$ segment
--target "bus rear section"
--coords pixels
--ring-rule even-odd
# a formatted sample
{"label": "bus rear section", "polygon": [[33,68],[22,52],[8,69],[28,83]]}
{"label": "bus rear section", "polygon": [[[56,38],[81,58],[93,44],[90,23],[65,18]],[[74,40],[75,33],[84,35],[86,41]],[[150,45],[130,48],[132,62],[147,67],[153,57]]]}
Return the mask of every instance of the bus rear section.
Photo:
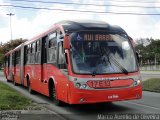
{"label": "bus rear section", "polygon": [[90,31],[84,30],[86,31],[80,31],[69,34],[64,41],[65,54],[67,54],[68,58],[68,71],[69,89],[68,100],[70,104],[98,103],[99,102],[110,102],[127,100],[140,99],[142,96],[142,85],[141,78],[138,66],[135,52],[133,47],[126,34],[122,32],[112,31],[100,31],[94,30]]}

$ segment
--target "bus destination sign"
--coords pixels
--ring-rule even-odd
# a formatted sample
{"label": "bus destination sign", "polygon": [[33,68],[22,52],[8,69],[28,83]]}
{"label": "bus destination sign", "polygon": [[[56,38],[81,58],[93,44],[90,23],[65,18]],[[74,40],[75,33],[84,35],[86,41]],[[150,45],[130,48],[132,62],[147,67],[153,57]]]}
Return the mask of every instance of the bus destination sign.
{"label": "bus destination sign", "polygon": [[84,41],[113,41],[113,39],[111,35],[107,34],[84,34],[83,37],[84,35],[83,39],[84,37]]}

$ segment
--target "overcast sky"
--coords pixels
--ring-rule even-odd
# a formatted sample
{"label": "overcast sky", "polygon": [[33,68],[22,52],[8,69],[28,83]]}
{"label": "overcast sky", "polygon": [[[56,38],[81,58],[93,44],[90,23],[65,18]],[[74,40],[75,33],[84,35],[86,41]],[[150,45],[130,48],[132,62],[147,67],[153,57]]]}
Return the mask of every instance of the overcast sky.
{"label": "overcast sky", "polygon": [[[108,12],[121,13],[156,14],[160,14],[160,0],[23,0],[19,1],[5,0],[0,0],[0,42],[6,43],[5,42],[10,40],[10,31],[9,16],[5,15],[11,12],[15,14],[12,18],[12,30],[13,34],[12,39],[20,38],[29,39],[42,32],[46,30],[50,27],[56,22],[63,20],[75,20],[79,19],[94,20],[98,20],[105,21],[111,24],[121,26],[133,39],[151,37],[156,39],[160,38],[160,15],[135,15],[119,14],[97,13],[75,12],[69,12],[54,10],[50,10],[38,9],[38,10],[26,8],[18,8],[20,7],[24,7],[44,8],[55,9],[72,10],[89,11]],[[79,3],[83,5],[69,4],[46,3],[34,2],[33,1],[41,1],[45,2],[50,1],[50,2],[73,3]],[[7,7],[1,5],[9,5],[20,6],[18,7]],[[86,4],[95,4],[100,6],[90,5],[85,5]],[[123,6],[133,6],[131,7],[121,7]],[[33,2],[25,2],[27,1],[31,1]],[[139,5],[141,7],[135,7]]]}

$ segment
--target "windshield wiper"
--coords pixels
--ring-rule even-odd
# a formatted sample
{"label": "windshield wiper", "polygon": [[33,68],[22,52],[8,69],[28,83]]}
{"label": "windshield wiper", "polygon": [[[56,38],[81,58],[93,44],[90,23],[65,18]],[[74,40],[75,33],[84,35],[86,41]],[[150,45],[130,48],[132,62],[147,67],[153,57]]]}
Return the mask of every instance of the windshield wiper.
{"label": "windshield wiper", "polygon": [[95,69],[92,73],[92,76],[96,76],[96,71]]}
{"label": "windshield wiper", "polygon": [[[108,55],[107,53],[108,58],[112,59],[112,62],[115,66],[116,64],[116,68],[117,66],[123,73],[128,74],[128,71],[125,69],[127,68],[125,68],[114,58],[110,55],[109,56],[110,50],[108,48],[108,52],[105,48],[105,52],[108,53]],[[110,59],[109,62],[111,65]]]}
{"label": "windshield wiper", "polygon": [[92,74],[92,76],[96,76],[97,75],[98,67],[96,66],[93,71]]}
{"label": "windshield wiper", "polygon": [[111,58],[113,63],[115,64],[113,65],[116,65],[123,73],[128,74],[128,70],[127,72],[126,68],[124,68],[119,62],[118,63],[116,59],[111,56],[108,57]]}

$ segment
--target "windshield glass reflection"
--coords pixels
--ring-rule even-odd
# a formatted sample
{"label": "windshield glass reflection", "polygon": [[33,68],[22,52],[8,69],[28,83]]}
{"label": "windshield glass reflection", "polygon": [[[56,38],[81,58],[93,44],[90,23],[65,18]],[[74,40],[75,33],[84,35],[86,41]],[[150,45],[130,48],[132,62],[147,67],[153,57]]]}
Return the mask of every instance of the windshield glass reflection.
{"label": "windshield glass reflection", "polygon": [[71,52],[71,56],[73,69],[75,73],[93,74],[97,74],[116,73],[125,73],[132,72],[137,70],[137,66],[134,54],[132,49],[128,41],[129,40],[125,38],[125,35],[113,34],[109,34],[109,36],[111,36],[110,40],[106,40],[106,38],[105,37],[103,41],[99,40],[98,41],[94,40],[94,37],[90,37],[90,40],[84,40],[87,38],[82,37],[82,34],[81,34],[76,33],[72,34],[71,46],[72,46]]}

